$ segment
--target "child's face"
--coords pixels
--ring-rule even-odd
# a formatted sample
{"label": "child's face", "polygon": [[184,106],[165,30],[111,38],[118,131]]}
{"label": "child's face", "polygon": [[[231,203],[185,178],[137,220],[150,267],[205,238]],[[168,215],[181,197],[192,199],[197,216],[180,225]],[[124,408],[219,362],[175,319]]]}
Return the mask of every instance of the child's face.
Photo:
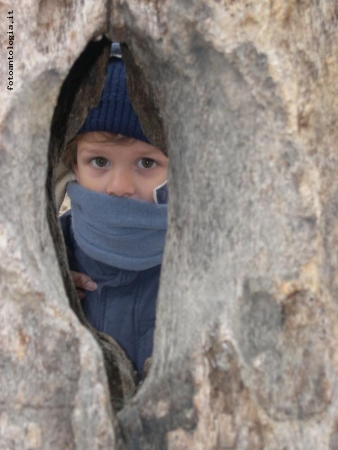
{"label": "child's face", "polygon": [[100,139],[100,132],[80,134],[77,139],[77,163],[73,166],[77,182],[84,187],[94,191],[122,197],[127,197],[145,201],[154,202],[152,191],[167,180],[168,159],[159,149],[139,140],[132,140],[127,143],[110,142],[105,139]]}

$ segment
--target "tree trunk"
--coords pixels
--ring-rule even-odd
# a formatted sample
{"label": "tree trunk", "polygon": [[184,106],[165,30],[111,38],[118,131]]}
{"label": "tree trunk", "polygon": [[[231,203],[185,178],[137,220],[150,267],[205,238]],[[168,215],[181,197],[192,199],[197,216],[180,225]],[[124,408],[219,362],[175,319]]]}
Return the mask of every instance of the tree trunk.
{"label": "tree trunk", "polygon": [[[71,0],[55,7],[51,1],[24,0],[14,11],[14,90],[7,90],[9,48],[2,46],[0,121],[1,125],[0,202],[0,314],[1,318],[0,363],[0,449],[161,449],[338,450],[337,375],[338,231],[338,159],[334,154],[338,135],[338,7],[335,0],[302,1],[165,0],[112,0],[107,9],[102,2]],[[85,116],[85,100],[75,121],[56,127],[58,114],[54,115],[48,165],[49,131],[60,88],[74,62],[89,40],[101,34],[126,42],[131,54],[127,66],[130,83],[135,86],[135,73],[141,73],[150,84],[163,121],[170,162],[169,193],[169,224],[159,297],[153,361],[149,375],[135,397],[116,415],[111,409],[102,354],[81,313],[67,275],[55,210],[47,207],[52,200],[52,172],[61,152],[65,134],[74,133]],[[103,71],[99,57],[92,69],[98,73],[93,96],[97,99]],[[7,36],[11,20],[3,9],[1,22],[2,36]],[[111,342],[104,349],[106,368],[115,348]],[[141,104],[139,111],[142,123],[147,127]],[[50,200],[45,194],[46,177]]]}

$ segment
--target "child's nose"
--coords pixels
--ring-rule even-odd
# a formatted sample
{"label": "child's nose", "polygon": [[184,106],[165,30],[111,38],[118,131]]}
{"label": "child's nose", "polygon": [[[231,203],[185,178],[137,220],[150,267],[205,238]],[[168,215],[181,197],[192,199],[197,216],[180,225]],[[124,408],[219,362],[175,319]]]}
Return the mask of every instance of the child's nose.
{"label": "child's nose", "polygon": [[117,170],[113,171],[108,182],[106,191],[108,195],[113,195],[121,197],[132,197],[135,193],[135,187],[132,174],[129,170]]}

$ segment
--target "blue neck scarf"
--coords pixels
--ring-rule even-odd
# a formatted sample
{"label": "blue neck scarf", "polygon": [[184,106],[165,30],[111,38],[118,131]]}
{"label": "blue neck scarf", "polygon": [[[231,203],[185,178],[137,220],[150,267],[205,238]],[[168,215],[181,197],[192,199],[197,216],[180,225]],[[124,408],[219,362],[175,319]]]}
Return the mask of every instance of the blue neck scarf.
{"label": "blue neck scarf", "polygon": [[138,271],[145,270],[160,264],[162,260],[167,226],[167,204],[159,204],[113,196],[89,190],[81,186],[76,182],[70,182],[67,186],[67,192],[71,200],[72,218],[72,226],[75,239],[80,248],[89,256],[96,260],[117,268]]}

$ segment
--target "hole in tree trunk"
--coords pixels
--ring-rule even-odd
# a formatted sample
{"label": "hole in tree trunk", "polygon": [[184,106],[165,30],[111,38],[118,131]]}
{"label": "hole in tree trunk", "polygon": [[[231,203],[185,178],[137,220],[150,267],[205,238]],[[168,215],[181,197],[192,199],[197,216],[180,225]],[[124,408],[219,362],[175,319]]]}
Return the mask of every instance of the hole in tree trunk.
{"label": "hole in tree trunk", "polygon": [[[74,288],[67,259],[70,253],[66,235],[66,249],[58,221],[58,211],[63,200],[67,183],[73,176],[62,160],[62,155],[67,144],[77,133],[86,118],[88,109],[97,107],[104,85],[106,69],[111,45],[110,41],[105,37],[99,41],[90,43],[74,64],[61,89],[52,123],[49,151],[49,170],[47,188],[49,196],[54,201],[49,204],[56,204],[56,208],[49,206],[48,218],[65,284],[71,307],[83,325],[89,329],[97,341],[103,352],[111,398],[111,402],[115,410],[121,409],[127,400],[135,394],[140,377],[140,373],[136,375],[135,368],[118,343],[108,335],[96,330],[95,326],[90,325]],[[141,71],[134,62],[133,58],[126,45],[121,44],[122,52],[128,76],[128,91],[144,132],[152,145],[161,149],[166,155],[166,147],[161,117],[155,102],[152,91]],[[144,292],[143,297],[151,295],[155,306],[159,282],[160,264],[137,274],[141,281],[145,278],[150,280],[146,286],[149,292]],[[135,289],[135,282],[131,279],[130,291],[126,297],[130,297]],[[149,359],[143,367],[146,373],[149,366]],[[152,343],[153,326],[147,332],[151,337]],[[138,306],[133,305],[132,310],[137,310]],[[139,298],[135,296],[135,305]],[[142,308],[148,308],[144,303]],[[108,316],[107,321],[112,318]]]}

